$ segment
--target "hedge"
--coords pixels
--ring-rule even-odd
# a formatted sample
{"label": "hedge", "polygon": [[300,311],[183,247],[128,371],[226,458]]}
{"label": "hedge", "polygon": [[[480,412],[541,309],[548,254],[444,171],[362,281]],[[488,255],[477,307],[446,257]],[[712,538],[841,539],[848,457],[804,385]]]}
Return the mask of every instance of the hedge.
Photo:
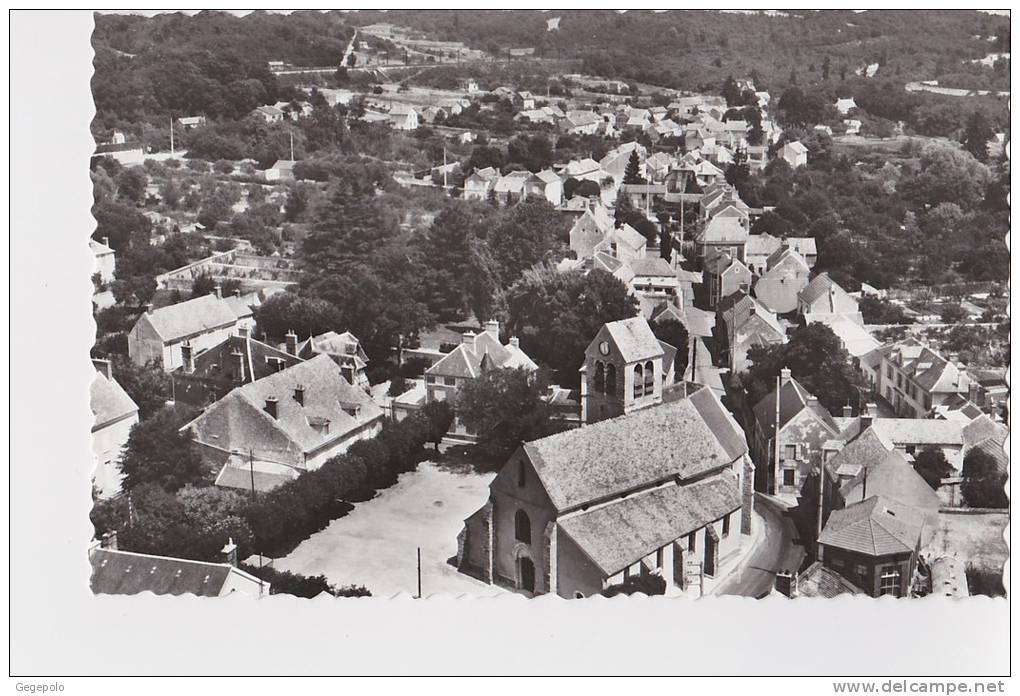
{"label": "hedge", "polygon": [[363,586],[350,585],[342,586],[330,585],[324,575],[306,576],[286,571],[280,571],[268,566],[260,568],[253,566],[242,564],[241,569],[265,581],[270,583],[270,594],[287,594],[304,598],[313,598],[324,592],[337,597],[366,597],[371,596],[371,592]]}
{"label": "hedge", "polygon": [[374,492],[393,485],[400,473],[413,470],[424,455],[424,447],[436,427],[449,427],[443,423],[435,424],[428,418],[434,411],[416,413],[399,422],[387,423],[379,434],[373,438],[354,443],[345,454],[331,458],[318,469],[304,472],[295,479],[263,494],[245,509],[244,516],[264,553],[290,548],[309,535],[322,529],[328,522],[349,510],[351,503],[370,499]]}

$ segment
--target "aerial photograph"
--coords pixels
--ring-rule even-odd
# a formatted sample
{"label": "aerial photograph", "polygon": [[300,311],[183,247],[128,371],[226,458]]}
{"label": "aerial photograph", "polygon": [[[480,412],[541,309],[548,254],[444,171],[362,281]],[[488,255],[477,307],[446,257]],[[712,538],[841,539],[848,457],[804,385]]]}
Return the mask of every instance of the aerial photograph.
{"label": "aerial photograph", "polygon": [[672,11],[397,10],[96,12],[91,40],[92,227],[73,229],[93,255],[92,313],[91,384],[91,543],[75,549],[94,595],[234,596],[256,614],[281,594],[350,606],[347,598],[554,596],[599,607],[602,597],[769,598],[751,607],[794,599],[951,598],[1007,596],[1009,430],[1010,16],[974,10]]}

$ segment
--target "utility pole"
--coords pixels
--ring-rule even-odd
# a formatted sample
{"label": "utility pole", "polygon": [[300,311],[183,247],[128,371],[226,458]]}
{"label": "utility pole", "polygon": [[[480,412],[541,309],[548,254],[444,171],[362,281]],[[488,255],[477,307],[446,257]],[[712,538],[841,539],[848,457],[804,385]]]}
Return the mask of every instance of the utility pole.
{"label": "utility pole", "polygon": [[417,598],[420,599],[422,598],[421,565],[421,548],[417,546]]}
{"label": "utility pole", "polygon": [[447,151],[444,145],[443,152],[443,185],[444,191],[448,189],[447,170]]}
{"label": "utility pole", "polygon": [[170,118],[170,150],[172,157],[174,154],[174,135],[173,126],[174,120],[172,116]]}
{"label": "utility pole", "polygon": [[780,446],[778,440],[779,424],[781,415],[780,408],[780,392],[782,384],[781,377],[777,376],[776,381],[776,394],[775,417],[773,428],[774,432],[773,443],[773,458],[774,456],[773,476],[778,476],[779,472],[780,454]]}
{"label": "utility pole", "polygon": [[291,161],[295,161],[294,154],[293,132],[291,131],[289,132],[290,140],[290,157]]}
{"label": "utility pole", "polygon": [[[253,449],[249,448],[249,463],[251,487],[251,499],[253,504],[256,499],[256,493],[254,475],[253,461],[254,457],[253,453]],[[261,549],[256,546],[255,550],[258,557],[259,577],[259,594],[262,595],[263,591],[263,581],[262,577],[263,567],[263,561],[261,551]]]}

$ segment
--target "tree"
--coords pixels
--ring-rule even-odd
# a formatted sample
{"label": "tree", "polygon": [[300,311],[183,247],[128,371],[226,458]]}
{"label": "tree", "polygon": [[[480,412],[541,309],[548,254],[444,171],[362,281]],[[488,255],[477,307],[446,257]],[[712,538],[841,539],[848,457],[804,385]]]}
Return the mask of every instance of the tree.
{"label": "tree", "polygon": [[553,432],[551,408],[543,398],[546,386],[545,381],[533,373],[523,368],[493,368],[484,371],[479,378],[466,382],[459,390],[457,398],[457,411],[461,420],[470,431],[477,433],[480,445],[496,454],[507,455],[522,442],[540,438]]}
{"label": "tree", "polygon": [[827,81],[830,77],[831,63],[829,56],[825,56],[823,60],[822,67],[822,78]]}
{"label": "tree", "polygon": [[428,431],[427,442],[433,443],[435,450],[438,451],[439,445],[449,430],[453,423],[455,416],[453,408],[446,401],[434,401],[426,404],[420,412],[428,424]]}
{"label": "tree", "polygon": [[506,156],[502,150],[497,147],[491,146],[480,146],[476,145],[472,150],[470,157],[465,168],[468,171],[484,169],[489,167],[499,170],[506,164]]}
{"label": "tree", "polygon": [[914,467],[917,472],[928,484],[933,490],[937,490],[941,484],[942,480],[952,475],[953,469],[940,448],[932,447],[926,447],[915,456]]}
{"label": "tree", "polygon": [[190,483],[197,483],[205,479],[207,472],[196,447],[188,433],[178,431],[194,414],[190,408],[166,406],[148,419],[133,426],[119,462],[125,490],[130,490],[140,485],[150,483],[168,491],[173,492]]}
{"label": "tree", "polygon": [[726,99],[727,106],[731,107],[739,105],[741,102],[741,92],[734,78],[730,75],[726,79],[723,85],[722,92],[722,96]]}
{"label": "tree", "polygon": [[947,303],[941,308],[940,317],[943,323],[950,324],[958,324],[963,322],[967,317],[967,313],[959,303]]}
{"label": "tree", "polygon": [[314,598],[324,593],[336,597],[366,597],[371,596],[371,592],[364,587],[355,585],[337,586],[330,584],[324,575],[307,576],[287,571],[278,570],[270,566],[264,566],[260,568],[256,566],[242,565],[242,569],[270,584],[270,595],[279,594],[285,594],[305,598]]}
{"label": "tree", "polygon": [[739,189],[744,186],[751,175],[746,153],[743,148],[738,147],[735,152],[733,160],[727,167],[725,173],[726,181]]}
{"label": "tree", "polygon": [[111,368],[115,379],[138,406],[140,419],[145,420],[162,409],[171,397],[171,377],[159,365],[139,365],[125,356],[113,356]]}
{"label": "tree", "polygon": [[483,235],[493,220],[493,211],[489,206],[477,205],[465,202],[455,202],[437,215],[429,229],[418,238],[418,251],[423,271],[424,302],[439,319],[445,321],[462,318],[470,300],[467,282],[476,276],[476,265],[479,261],[472,243],[479,235]]}
{"label": "tree", "polygon": [[[100,203],[93,207],[92,212],[97,221],[97,228],[92,237],[100,241],[104,238],[108,238],[112,248],[119,252],[124,252],[132,238],[136,236],[148,243],[151,227],[150,221],[134,206],[114,201]],[[120,270],[121,260],[118,254],[118,270]]]}
{"label": "tree", "polygon": [[862,377],[853,365],[840,340],[826,324],[814,323],[797,328],[791,335],[788,342],[767,347],[753,346],[748,354],[753,366],[741,377],[751,403],[756,403],[775,388],[776,378],[784,366],[790,368],[792,375],[808,391],[818,397],[820,403],[832,413],[839,413],[845,404],[860,404],[860,391],[863,387]]}
{"label": "tree", "polygon": [[119,195],[126,200],[132,203],[140,203],[144,199],[146,187],[148,182],[148,176],[143,166],[136,165],[124,169],[117,175],[116,180]]}
{"label": "tree", "polygon": [[921,150],[918,173],[913,177],[904,177],[899,187],[901,191],[921,204],[934,207],[943,202],[956,204],[964,211],[973,209],[982,201],[988,186],[993,180],[991,170],[967,152],[948,144],[932,141]]}
{"label": "tree", "polygon": [[317,335],[342,328],[341,320],[338,310],[331,304],[323,300],[310,297],[304,297],[292,292],[280,292],[271,296],[253,311],[258,329],[266,336],[282,337],[289,331],[293,330],[302,336]]}
{"label": "tree", "polygon": [[578,369],[583,361],[584,350],[604,323],[632,317],[638,313],[637,302],[623,283],[606,271],[595,269],[586,274],[576,271],[560,273],[551,265],[526,271],[506,292],[509,333],[519,337],[522,349],[534,359],[558,372],[557,381],[561,384],[579,384]]}
{"label": "tree", "polygon": [[980,110],[975,110],[968,119],[961,141],[965,150],[981,163],[988,160],[988,142],[994,136],[994,132],[984,112]]}
{"label": "tree", "polygon": [[640,160],[636,149],[631,152],[624,174],[624,184],[641,184],[645,183],[645,179],[641,176],[640,169]]}
{"label": "tree", "polygon": [[677,381],[682,381],[688,364],[689,350],[689,337],[688,332],[682,323],[672,318],[669,318],[653,323],[651,327],[656,338],[678,349],[674,360],[675,376]]}
{"label": "tree", "polygon": [[963,462],[963,481],[961,489],[964,499],[969,506],[980,508],[1008,508],[1009,502],[1005,489],[1007,474],[998,464],[993,456],[975,446],[966,455]]}
{"label": "tree", "polygon": [[543,198],[528,198],[515,205],[502,210],[487,238],[488,246],[499,276],[500,287],[505,287],[519,278],[523,271],[548,259],[561,258],[565,250],[565,243],[571,223],[569,219],[556,211],[552,204]]}

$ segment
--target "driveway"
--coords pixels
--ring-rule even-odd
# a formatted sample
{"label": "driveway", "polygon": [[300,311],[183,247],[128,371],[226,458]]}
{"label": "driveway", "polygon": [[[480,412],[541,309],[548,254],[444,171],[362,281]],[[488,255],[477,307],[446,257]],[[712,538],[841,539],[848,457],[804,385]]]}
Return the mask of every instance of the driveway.
{"label": "driveway", "polygon": [[735,595],[759,598],[768,594],[774,586],[776,571],[783,570],[798,571],[805,555],[805,549],[796,543],[797,531],[788,509],[781,503],[770,498],[756,494],[755,507],[765,525],[764,539],[749,555],[738,570],[713,593],[719,595]]}
{"label": "driveway", "polygon": [[339,585],[356,584],[365,586],[377,597],[388,597],[401,592],[413,595],[417,594],[416,551],[420,546],[422,558],[422,593],[426,596],[439,593],[451,594],[494,595],[503,591],[458,572],[446,561],[457,554],[457,536],[465,519],[485,503],[494,473],[479,474],[464,467],[422,462],[416,471],[403,474],[395,485],[379,493],[376,498],[356,505],[352,511],[302,543],[287,556],[274,562],[274,568],[309,575],[324,574],[331,583]]}

